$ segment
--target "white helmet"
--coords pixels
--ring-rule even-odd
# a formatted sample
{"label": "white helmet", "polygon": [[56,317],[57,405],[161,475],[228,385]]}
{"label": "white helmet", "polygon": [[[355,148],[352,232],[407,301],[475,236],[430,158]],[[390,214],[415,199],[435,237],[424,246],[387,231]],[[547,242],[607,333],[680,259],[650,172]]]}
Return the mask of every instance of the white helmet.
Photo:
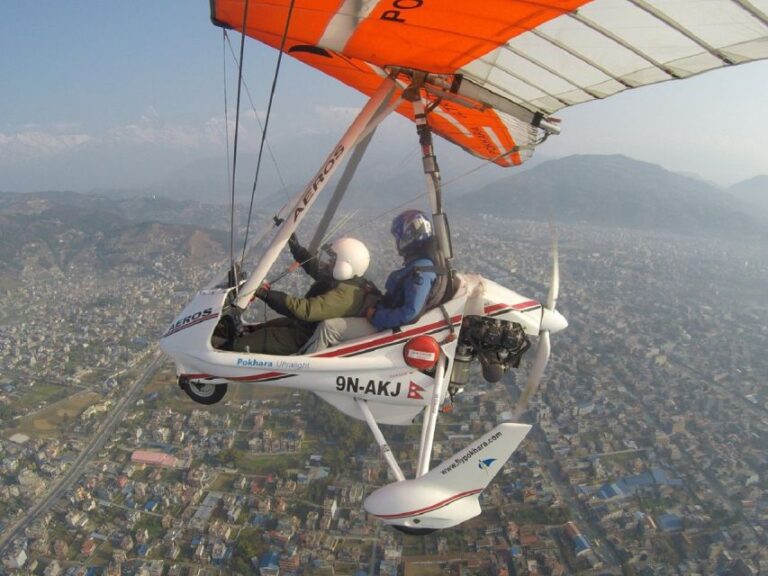
{"label": "white helmet", "polygon": [[369,251],[363,243],[353,238],[341,238],[322,248],[320,256],[320,266],[330,270],[334,279],[338,281],[346,280],[363,275],[367,270],[370,260]]}

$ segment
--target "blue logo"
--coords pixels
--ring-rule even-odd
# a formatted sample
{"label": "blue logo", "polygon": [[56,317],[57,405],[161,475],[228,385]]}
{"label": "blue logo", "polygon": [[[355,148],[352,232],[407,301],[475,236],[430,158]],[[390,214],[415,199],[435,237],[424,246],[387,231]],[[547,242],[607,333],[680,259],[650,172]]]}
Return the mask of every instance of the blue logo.
{"label": "blue logo", "polygon": [[488,471],[490,467],[496,460],[497,459],[491,458],[487,458],[489,459],[485,459],[478,462],[478,467],[483,470]]}

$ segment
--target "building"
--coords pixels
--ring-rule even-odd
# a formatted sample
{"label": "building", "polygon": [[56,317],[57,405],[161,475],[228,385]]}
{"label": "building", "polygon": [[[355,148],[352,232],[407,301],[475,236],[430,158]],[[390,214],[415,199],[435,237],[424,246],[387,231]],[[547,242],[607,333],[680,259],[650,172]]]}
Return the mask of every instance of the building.
{"label": "building", "polygon": [[137,450],[131,454],[131,461],[140,464],[174,468],[178,467],[178,460],[176,457],[160,452]]}

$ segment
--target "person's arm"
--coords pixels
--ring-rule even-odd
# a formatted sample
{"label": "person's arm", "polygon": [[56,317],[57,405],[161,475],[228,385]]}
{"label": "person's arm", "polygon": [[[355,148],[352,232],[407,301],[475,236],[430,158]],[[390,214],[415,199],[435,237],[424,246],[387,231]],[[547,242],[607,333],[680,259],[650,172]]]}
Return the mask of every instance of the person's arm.
{"label": "person's arm", "polygon": [[288,246],[294,260],[300,264],[307,274],[309,274],[312,278],[317,279],[317,258],[301,245],[295,233],[289,237]]}
{"label": "person's arm", "polygon": [[262,298],[270,308],[282,315],[308,322],[318,322],[326,319],[349,316],[354,303],[353,296],[349,292],[348,286],[341,284],[335,288],[323,294],[309,298],[299,298],[282,292],[271,290]]}

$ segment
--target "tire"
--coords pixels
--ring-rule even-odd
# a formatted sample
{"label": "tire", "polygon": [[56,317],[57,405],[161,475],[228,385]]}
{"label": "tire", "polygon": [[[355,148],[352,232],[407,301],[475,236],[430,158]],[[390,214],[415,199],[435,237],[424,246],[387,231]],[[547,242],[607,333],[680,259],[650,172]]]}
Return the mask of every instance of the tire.
{"label": "tire", "polygon": [[212,405],[217,403],[223,399],[227,392],[227,384],[213,384],[202,381],[185,381],[181,386],[184,391],[191,399],[200,404],[207,405]]}

